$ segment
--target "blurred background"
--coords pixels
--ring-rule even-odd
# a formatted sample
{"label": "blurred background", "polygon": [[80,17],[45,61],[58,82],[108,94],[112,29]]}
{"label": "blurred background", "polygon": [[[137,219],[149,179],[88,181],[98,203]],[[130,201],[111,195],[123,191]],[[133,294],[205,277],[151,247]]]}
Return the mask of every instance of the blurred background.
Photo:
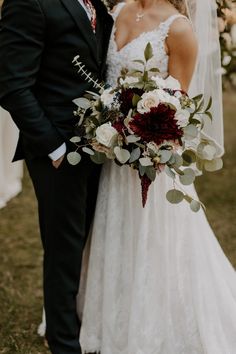
{"label": "blurred background", "polygon": [[[22,192],[16,197],[12,198],[13,194],[6,193],[8,187],[17,181],[18,187],[14,195],[20,191],[21,187],[20,181],[22,170],[22,165],[14,166],[10,164],[9,152],[12,148],[10,142],[16,133],[16,129],[10,122],[9,118],[0,119],[0,200],[4,198],[4,202],[0,204],[0,307],[1,311],[0,318],[0,354],[6,353],[39,354],[48,353],[43,341],[37,334],[37,327],[40,322],[43,301],[42,294],[41,268],[42,262],[42,253],[38,228],[36,204],[30,180],[25,167],[22,183]],[[219,34],[222,51],[222,70],[224,93],[225,141],[226,153],[224,159],[224,169],[215,173],[207,174],[198,178],[196,185],[200,198],[207,207],[207,217],[221,245],[232,264],[236,267],[236,120],[236,1],[226,0],[216,0],[218,8],[219,24]],[[11,182],[7,176],[14,176]]]}

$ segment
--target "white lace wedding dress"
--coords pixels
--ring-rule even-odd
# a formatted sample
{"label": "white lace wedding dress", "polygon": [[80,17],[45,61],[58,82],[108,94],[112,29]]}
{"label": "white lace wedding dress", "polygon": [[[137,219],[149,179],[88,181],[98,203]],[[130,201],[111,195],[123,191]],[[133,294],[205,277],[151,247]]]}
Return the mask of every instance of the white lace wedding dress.
{"label": "white lace wedding dress", "polygon": [[[81,342],[84,353],[101,352],[101,354],[236,354],[236,273],[221,249],[203,212],[193,213],[186,202],[176,206],[168,203],[165,196],[166,192],[172,185],[171,179],[162,172],[150,188],[148,201],[146,207],[142,208],[139,178],[137,172],[125,166],[121,168],[114,163],[108,163],[103,166],[93,228],[81,333]],[[114,27],[110,43],[108,58],[108,82],[114,84],[122,66],[132,68],[137,65],[131,61],[142,57],[146,43],[151,42],[154,50],[154,64],[159,67],[163,76],[167,76],[168,57],[165,51],[165,40],[172,23],[179,15],[170,18],[156,29],[142,34],[119,51],[114,40]],[[195,196],[194,187],[189,187],[188,192]],[[123,5],[119,5],[117,14]]]}
{"label": "white lace wedding dress", "polygon": [[18,137],[18,130],[11,118],[8,112],[7,112],[0,107],[0,208],[4,207],[9,200],[17,195],[21,191],[22,187],[21,182],[23,171],[23,165],[22,161],[11,163],[12,158],[15,150]]}

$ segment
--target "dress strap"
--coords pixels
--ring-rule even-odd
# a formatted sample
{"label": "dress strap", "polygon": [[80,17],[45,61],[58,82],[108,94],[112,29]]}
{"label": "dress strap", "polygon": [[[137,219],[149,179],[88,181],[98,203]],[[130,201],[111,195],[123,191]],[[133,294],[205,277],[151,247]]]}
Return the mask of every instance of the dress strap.
{"label": "dress strap", "polygon": [[119,16],[120,12],[122,9],[126,4],[125,2],[121,2],[119,3],[114,7],[114,11],[110,13],[112,14],[111,15],[114,21],[116,21],[117,17]]}
{"label": "dress strap", "polygon": [[174,14],[161,23],[159,27],[162,34],[163,39],[164,41],[167,37],[169,33],[170,28],[172,24],[176,19],[181,18],[186,19],[189,23],[189,19],[185,16],[181,14]]}

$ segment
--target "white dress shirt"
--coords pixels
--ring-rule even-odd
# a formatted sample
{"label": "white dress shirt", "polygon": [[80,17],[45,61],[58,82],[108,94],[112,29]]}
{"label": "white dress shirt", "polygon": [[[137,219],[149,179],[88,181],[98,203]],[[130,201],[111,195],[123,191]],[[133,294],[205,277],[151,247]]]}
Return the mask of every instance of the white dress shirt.
{"label": "white dress shirt", "polygon": [[[51,153],[47,156],[49,156],[51,160],[55,161],[59,159],[61,157],[66,153],[66,145],[64,142],[63,144]],[[78,0],[78,1],[85,11],[89,19],[90,21],[91,19],[91,14],[89,10],[84,3],[83,0]]]}

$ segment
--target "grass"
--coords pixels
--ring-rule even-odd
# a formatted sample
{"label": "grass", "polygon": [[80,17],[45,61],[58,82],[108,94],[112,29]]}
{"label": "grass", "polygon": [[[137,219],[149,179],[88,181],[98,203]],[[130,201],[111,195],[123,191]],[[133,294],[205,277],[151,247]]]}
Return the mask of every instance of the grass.
{"label": "grass", "polygon": [[[41,268],[42,260],[42,254],[37,221],[36,205],[31,184],[27,173],[25,173],[23,191],[18,197],[11,201],[5,209],[0,210],[0,243],[1,247],[0,260],[0,354],[45,354],[49,351],[44,347],[42,339],[38,337],[36,331],[41,318],[42,296]],[[225,169],[216,173],[204,175],[197,180],[197,188],[202,200],[207,206],[207,212],[208,218],[224,250],[232,263],[236,268],[236,190],[235,186],[236,174],[236,147],[235,130],[236,106],[233,93],[225,96],[225,122],[226,144]]]}

